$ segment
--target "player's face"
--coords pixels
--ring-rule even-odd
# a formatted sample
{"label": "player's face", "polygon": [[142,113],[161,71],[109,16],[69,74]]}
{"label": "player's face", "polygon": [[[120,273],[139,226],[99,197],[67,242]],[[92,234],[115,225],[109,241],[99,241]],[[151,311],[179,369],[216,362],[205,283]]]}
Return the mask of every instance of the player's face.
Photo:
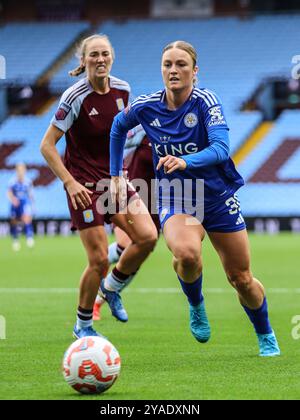
{"label": "player's face", "polygon": [[174,92],[193,87],[193,82],[198,70],[197,66],[194,67],[192,57],[185,51],[181,49],[177,48],[173,48],[168,50],[163,54],[162,61],[162,74],[165,86]]}
{"label": "player's face", "polygon": [[86,66],[86,70],[89,78],[105,78],[109,75],[113,62],[111,47],[109,43],[104,39],[96,39],[87,44],[85,57],[82,63]]}
{"label": "player's face", "polygon": [[25,176],[26,172],[26,166],[21,164],[16,166],[16,173],[19,180],[23,180]]}

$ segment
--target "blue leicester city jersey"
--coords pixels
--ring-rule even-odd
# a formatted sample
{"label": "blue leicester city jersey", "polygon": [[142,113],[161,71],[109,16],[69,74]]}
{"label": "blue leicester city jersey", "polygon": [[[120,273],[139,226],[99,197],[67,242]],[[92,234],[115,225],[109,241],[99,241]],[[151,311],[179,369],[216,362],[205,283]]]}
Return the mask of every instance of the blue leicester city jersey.
{"label": "blue leicester city jersey", "polygon": [[[199,152],[209,147],[209,135],[219,133],[221,128],[225,132],[228,128],[221,102],[217,95],[209,90],[194,88],[188,100],[176,110],[168,110],[165,99],[165,90],[159,91],[153,94],[140,96],[125,109],[122,113],[117,116],[115,121],[120,123],[122,129],[130,129],[138,124],[142,125],[152,145],[153,161],[155,169],[160,158],[169,155],[183,158]],[[170,181],[179,179],[183,185],[185,180],[193,180],[193,190],[199,185],[195,182],[201,178],[204,182],[204,195],[205,203],[215,202],[217,198],[234,192],[245,183],[235,167],[230,157],[220,163],[209,165],[188,165],[184,171],[177,170],[170,174],[165,174],[163,166],[155,173],[158,180],[166,179]],[[120,158],[111,154],[111,175],[117,175],[121,162]]]}
{"label": "blue leicester city jersey", "polygon": [[15,197],[19,200],[22,205],[26,204],[31,202],[31,196],[32,184],[30,180],[26,179],[22,182],[21,182],[16,178],[9,183],[9,188],[12,192]]}

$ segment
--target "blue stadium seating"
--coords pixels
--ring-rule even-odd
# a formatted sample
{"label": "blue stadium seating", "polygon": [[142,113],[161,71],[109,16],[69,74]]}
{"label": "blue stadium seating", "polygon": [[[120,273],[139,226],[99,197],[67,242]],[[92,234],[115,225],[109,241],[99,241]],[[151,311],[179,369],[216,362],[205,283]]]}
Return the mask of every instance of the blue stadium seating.
{"label": "blue stadium seating", "polygon": [[[240,196],[244,207],[248,216],[260,214],[262,216],[290,216],[299,214],[300,204],[300,149],[297,150],[277,172],[279,182],[273,183],[254,183],[248,182],[244,188],[240,190]],[[247,182],[276,150],[281,145],[284,140],[293,139],[300,139],[300,111],[297,110],[293,111],[284,111],[278,119],[273,128],[260,144],[251,153],[243,163],[239,166],[239,170]],[[296,183],[283,183],[287,179],[294,179]]]}
{"label": "blue stadium seating", "polygon": [[[34,202],[33,207],[34,213],[34,217],[41,219],[46,218],[68,218],[68,210],[64,191],[60,181],[56,181],[47,187],[36,187],[34,190]],[[2,170],[1,173],[0,194],[1,198],[0,213],[0,218],[7,218],[9,213],[9,202],[6,198],[8,184],[13,175],[13,171],[8,171]],[[38,172],[34,170],[29,170],[27,175],[30,179],[34,179]]]}
{"label": "blue stadium seating", "polygon": [[[261,112],[240,112],[241,106],[246,102],[265,77],[276,76],[289,77],[292,69],[292,57],[299,52],[300,24],[300,16],[283,15],[275,16],[254,17],[248,20],[240,20],[236,18],[224,18],[197,20],[153,20],[148,21],[130,20],[124,23],[107,22],[101,25],[97,31],[107,34],[111,40],[116,52],[113,74],[128,81],[132,85],[133,96],[158,90],[162,87],[160,68],[161,51],[166,44],[176,39],[183,39],[192,43],[199,52],[199,84],[217,92],[222,99],[230,127],[231,149],[233,154],[262,119]],[[300,204],[300,184],[299,182],[300,152],[296,152],[278,171],[278,178],[283,179],[295,179],[295,182],[270,184],[250,183],[240,191],[245,215],[286,215],[299,214]],[[25,146],[14,153],[7,160],[10,165],[20,160],[30,163],[42,163],[38,145],[54,111],[56,104],[47,114],[40,117],[10,117],[0,127],[0,144],[6,142],[25,141]],[[247,181],[282,142],[287,137],[300,137],[299,118],[299,111],[286,111],[281,116],[270,133],[245,161],[240,165],[239,169]],[[56,181],[43,191],[37,191],[39,200],[38,213],[39,217],[68,215],[63,191],[60,183]],[[76,81],[68,76],[68,71],[77,65],[77,58],[71,58],[52,79],[50,86],[53,93],[59,94]],[[53,43],[48,31],[41,42],[50,62],[59,52],[48,54]],[[9,175],[0,171],[0,194]],[[29,66],[23,63],[19,71],[27,81],[31,76],[23,71]],[[1,204],[0,209],[0,217],[4,217],[5,212]],[[59,24],[60,31],[66,25]],[[61,153],[64,146],[62,142],[60,146]],[[31,53],[25,55],[31,58]]]}
{"label": "blue stadium seating", "polygon": [[21,84],[21,85],[34,83],[74,41],[78,36],[89,28],[89,24],[84,22],[74,22],[70,23],[17,23],[4,25],[0,29],[0,54],[6,58],[6,65],[7,81]]}
{"label": "blue stadium seating", "polygon": [[[182,39],[189,41],[196,47],[199,57],[199,86],[204,86],[217,92],[224,104],[227,116],[231,129],[231,146],[233,154],[261,120],[261,116],[259,112],[244,113],[238,112],[242,105],[253,93],[264,77],[275,75],[289,75],[291,70],[291,60],[298,50],[298,38],[295,34],[300,34],[300,16],[285,15],[287,16],[274,16],[258,17],[244,21],[236,18],[222,18],[202,20],[165,20],[151,21],[131,20],[126,23],[107,22],[98,27],[98,32],[107,34],[110,38],[116,52],[113,74],[128,81],[131,85],[134,96],[159,90],[162,86],[160,67],[161,52],[164,46],[173,40]],[[77,65],[77,59],[73,58],[55,75],[50,85],[53,92],[60,92],[73,83],[73,79],[68,76],[68,71]]]}
{"label": "blue stadium seating", "polygon": [[[14,116],[7,119],[0,127],[0,147],[3,143],[8,144],[24,142],[24,145],[7,158],[6,165],[14,165],[19,162],[23,162],[27,164],[44,165],[45,163],[39,149],[40,143],[44,134],[57,107],[58,103],[55,103],[47,113],[41,116]],[[63,218],[68,217],[68,211],[63,188],[60,181],[56,180],[47,187],[37,187],[34,194],[36,203],[35,210],[35,216],[39,218]],[[10,179],[13,175],[13,171],[1,170],[0,175],[0,197],[5,197],[8,183]],[[3,199],[0,208],[0,218],[5,218],[8,214],[8,204]],[[65,144],[64,138],[57,145],[59,153],[63,155]],[[33,180],[36,176],[38,171],[30,170],[27,175]]]}

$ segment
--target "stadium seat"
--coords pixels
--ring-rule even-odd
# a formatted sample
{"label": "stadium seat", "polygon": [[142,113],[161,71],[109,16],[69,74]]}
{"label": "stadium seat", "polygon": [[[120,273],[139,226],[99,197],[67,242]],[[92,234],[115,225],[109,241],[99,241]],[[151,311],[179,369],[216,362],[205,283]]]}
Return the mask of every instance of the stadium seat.
{"label": "stadium seat", "polygon": [[[198,52],[199,78],[198,87],[204,86],[216,92],[221,98],[225,108],[225,113],[230,127],[231,153],[236,152],[246,139],[261,122],[262,116],[260,112],[241,111],[242,106],[251,96],[264,79],[273,76],[290,77],[292,65],[291,60],[299,48],[298,41],[300,33],[300,16],[287,14],[279,16],[264,16],[243,20],[234,17],[197,20],[130,20],[121,23],[109,21],[100,25],[95,32],[104,33],[109,36],[116,52],[113,75],[125,79],[131,84],[133,96],[158,90],[162,87],[160,68],[161,53],[164,46],[173,40],[180,39],[187,40],[195,46]],[[262,214],[292,214],[300,205],[297,201],[288,200],[289,194],[300,197],[299,182],[300,152],[293,155],[278,171],[279,182],[268,184],[252,181],[251,179],[272,153],[288,138],[300,137],[299,128],[299,111],[286,111],[280,117],[267,137],[247,158],[239,168],[249,185],[240,192],[245,215]],[[0,38],[5,40],[5,54],[11,52],[11,39],[23,46],[21,50],[14,51],[8,62],[9,77],[21,80],[35,80],[66,47],[71,44],[78,34],[88,28],[86,23],[68,23],[66,24],[32,25],[18,24],[8,25],[0,29]],[[57,105],[56,103],[44,116],[10,117],[0,127],[0,144],[22,142],[23,146],[19,148],[7,158],[7,164],[12,165],[21,160],[31,164],[42,164],[43,160],[39,152],[38,145]],[[49,86],[52,93],[59,96],[68,87],[76,81],[68,76],[68,71],[78,65],[78,60],[74,57],[65,63],[53,77]],[[59,184],[57,180],[44,192],[49,196]],[[50,214],[45,206],[39,209],[39,216]],[[54,215],[63,212],[59,203],[55,208]],[[8,175],[1,171],[0,176],[1,185],[3,180]],[[31,45],[35,45],[35,50],[31,51]],[[59,150],[63,153],[63,142]],[[278,194],[285,199],[278,200]],[[69,214],[64,206],[65,216]]]}

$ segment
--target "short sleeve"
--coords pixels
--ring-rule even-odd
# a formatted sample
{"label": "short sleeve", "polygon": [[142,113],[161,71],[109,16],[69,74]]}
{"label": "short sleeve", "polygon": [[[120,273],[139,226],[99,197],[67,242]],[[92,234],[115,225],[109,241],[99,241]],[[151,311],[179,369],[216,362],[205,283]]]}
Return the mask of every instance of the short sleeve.
{"label": "short sleeve", "polygon": [[122,122],[127,126],[128,130],[132,129],[137,126],[140,125],[140,122],[138,118],[137,111],[137,107],[132,105],[135,103],[130,103],[124,110],[122,113]]}
{"label": "short sleeve", "polygon": [[66,132],[70,129],[74,122],[76,118],[76,112],[75,104],[76,106],[76,102],[75,100],[71,106],[67,101],[67,97],[68,95],[66,91],[62,96],[55,114],[51,120],[51,124],[55,126],[61,130],[65,133]]}

